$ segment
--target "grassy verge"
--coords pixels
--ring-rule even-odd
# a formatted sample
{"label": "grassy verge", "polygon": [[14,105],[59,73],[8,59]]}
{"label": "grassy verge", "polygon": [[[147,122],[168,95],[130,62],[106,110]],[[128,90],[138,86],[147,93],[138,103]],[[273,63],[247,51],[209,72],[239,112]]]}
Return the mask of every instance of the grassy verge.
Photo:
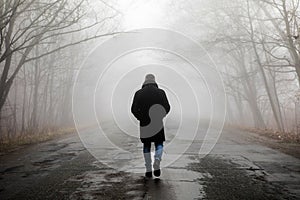
{"label": "grassy verge", "polygon": [[255,141],[266,146],[297,158],[300,159],[300,135],[295,133],[287,132],[284,133],[276,131],[270,130],[264,130],[251,128],[239,127],[231,127],[233,126],[229,127],[234,129],[232,130],[239,130],[239,132],[247,134],[248,133],[255,133],[251,136],[253,140],[254,141]]}
{"label": "grassy verge", "polygon": [[266,137],[276,140],[279,142],[288,143],[295,143],[300,144],[300,134],[299,134],[292,132],[282,132],[271,130],[265,129],[267,130],[257,129],[245,129],[248,131],[253,132]]}
{"label": "grassy verge", "polygon": [[296,144],[300,144],[300,133],[292,132],[282,132],[270,129],[260,129],[248,127],[244,127],[232,125],[225,125],[226,128],[239,130],[249,132],[255,133],[261,136],[275,140],[279,143],[287,143]]}
{"label": "grassy verge", "polygon": [[59,128],[45,131],[37,132],[29,132],[12,136],[9,138],[1,138],[0,143],[0,152],[8,152],[20,147],[21,146],[38,143],[50,140],[55,138],[66,134],[75,133],[76,131],[75,127],[69,127],[65,128]]}

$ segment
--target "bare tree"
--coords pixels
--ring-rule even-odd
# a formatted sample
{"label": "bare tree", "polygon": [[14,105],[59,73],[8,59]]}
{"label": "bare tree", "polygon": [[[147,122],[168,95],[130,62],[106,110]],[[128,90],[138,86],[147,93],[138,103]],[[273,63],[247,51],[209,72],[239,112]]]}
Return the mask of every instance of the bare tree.
{"label": "bare tree", "polygon": [[[267,19],[270,21],[274,28],[274,31],[277,32],[277,36],[270,36],[270,34],[274,34],[274,32],[269,32],[268,36],[268,40],[264,42],[269,43],[276,44],[277,48],[266,48],[265,51],[271,55],[274,59],[282,62],[277,65],[270,65],[274,67],[285,68],[290,67],[294,68],[297,75],[299,84],[298,85],[300,88],[300,28],[299,24],[300,16],[299,6],[300,2],[299,0],[288,1],[284,0],[260,0],[255,2],[263,11]],[[279,51],[279,54],[277,50],[278,48],[285,49],[285,51]]]}
{"label": "bare tree", "polygon": [[[0,14],[1,18],[0,29],[0,65],[3,65],[0,82],[0,113],[5,103],[13,82],[18,73],[25,63],[34,60],[42,58],[42,57],[63,49],[89,40],[105,36],[116,34],[116,32],[102,33],[97,33],[75,40],[58,45],[52,45],[52,48],[47,51],[42,51],[32,55],[32,50],[38,46],[51,44],[52,40],[51,39],[88,30],[98,25],[111,18],[116,14],[99,20],[97,19],[91,23],[83,25],[78,25],[85,15],[85,11],[81,8],[88,2],[85,0],[77,0],[72,2],[65,0],[55,0],[51,1],[41,0],[33,0],[29,1],[23,0],[6,0],[0,2]],[[18,62],[13,67],[11,59],[13,55],[18,56]]]}

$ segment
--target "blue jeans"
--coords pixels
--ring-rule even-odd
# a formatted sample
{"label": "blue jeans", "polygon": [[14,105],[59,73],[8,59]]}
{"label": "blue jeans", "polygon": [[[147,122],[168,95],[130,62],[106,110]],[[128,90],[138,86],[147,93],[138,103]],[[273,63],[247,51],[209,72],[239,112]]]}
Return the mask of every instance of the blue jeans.
{"label": "blue jeans", "polygon": [[[145,161],[146,171],[148,172],[152,171],[152,167],[151,152],[151,143],[144,143],[143,150],[144,157]],[[162,160],[163,146],[163,142],[155,142],[155,152],[154,159],[160,161]]]}

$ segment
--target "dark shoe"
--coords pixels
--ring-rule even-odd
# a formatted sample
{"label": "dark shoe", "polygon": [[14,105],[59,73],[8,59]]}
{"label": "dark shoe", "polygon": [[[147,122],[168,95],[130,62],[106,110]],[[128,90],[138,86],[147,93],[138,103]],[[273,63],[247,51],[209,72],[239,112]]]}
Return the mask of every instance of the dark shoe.
{"label": "dark shoe", "polygon": [[153,166],[154,170],[154,174],[157,178],[158,177],[161,175],[160,164],[160,160],[155,160]]}
{"label": "dark shoe", "polygon": [[161,170],[159,168],[158,170],[154,170],[154,174],[157,178],[158,177],[161,175]]}
{"label": "dark shoe", "polygon": [[150,178],[152,178],[152,171],[148,172],[145,173],[145,177]]}

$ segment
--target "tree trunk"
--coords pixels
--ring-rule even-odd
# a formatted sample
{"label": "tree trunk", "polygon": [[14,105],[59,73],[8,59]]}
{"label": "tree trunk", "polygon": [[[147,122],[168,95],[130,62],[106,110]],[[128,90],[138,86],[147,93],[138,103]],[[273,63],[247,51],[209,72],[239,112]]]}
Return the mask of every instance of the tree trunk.
{"label": "tree trunk", "polygon": [[246,67],[245,60],[245,55],[242,49],[239,52],[239,59],[240,73],[244,79],[242,82],[243,86],[247,96],[247,100],[249,104],[253,120],[254,124],[256,128],[265,129],[266,127],[262,114],[258,106],[257,101],[257,94],[256,89],[253,85],[253,81],[250,80],[249,77]]}
{"label": "tree trunk", "polygon": [[[31,118],[31,126],[30,128],[34,130],[38,129],[37,117],[38,105],[38,95],[39,91],[40,77],[39,62],[38,58],[36,61],[35,59],[34,74],[34,89],[33,98],[33,102],[32,106],[33,106]],[[38,55],[38,47],[36,47],[36,55]]]}
{"label": "tree trunk", "polygon": [[254,38],[254,32],[251,15],[250,13],[249,0],[247,0],[247,11],[249,22],[250,28],[250,32],[251,42],[254,52],[256,59],[258,64],[259,70],[261,74],[265,88],[270,102],[273,115],[275,119],[278,130],[283,131],[283,127],[281,126],[277,110],[272,96],[269,88],[265,72],[264,71],[256,45]]}
{"label": "tree trunk", "polygon": [[25,115],[26,109],[25,111],[26,106],[27,90],[27,82],[26,77],[27,79],[26,74],[26,68],[24,68],[23,71],[24,83],[23,87],[24,87],[23,91],[23,95],[22,110],[22,119],[21,132],[24,133],[25,131]]}

